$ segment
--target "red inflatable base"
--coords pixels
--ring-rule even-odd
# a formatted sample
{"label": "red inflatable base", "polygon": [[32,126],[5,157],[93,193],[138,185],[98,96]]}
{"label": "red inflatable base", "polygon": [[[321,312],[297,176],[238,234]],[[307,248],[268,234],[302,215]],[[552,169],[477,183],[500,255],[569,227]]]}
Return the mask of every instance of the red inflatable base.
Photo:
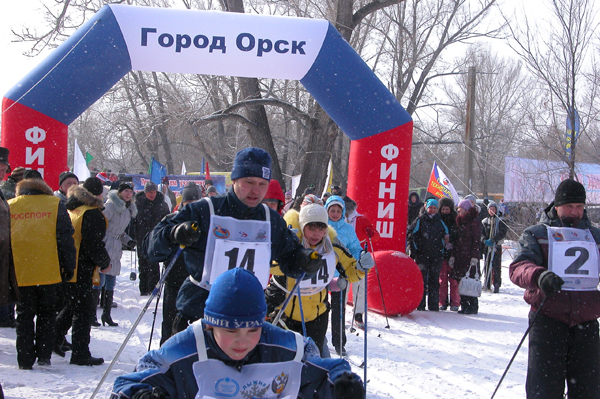
{"label": "red inflatable base", "polygon": [[[422,275],[416,263],[407,255],[398,251],[376,251],[374,256],[381,283],[380,287],[375,268],[371,269],[368,275],[368,306],[369,310],[385,315],[382,299],[382,291],[386,310],[388,316],[407,315],[417,308],[422,298],[424,288]],[[349,303],[352,303],[352,290],[349,294]]]}

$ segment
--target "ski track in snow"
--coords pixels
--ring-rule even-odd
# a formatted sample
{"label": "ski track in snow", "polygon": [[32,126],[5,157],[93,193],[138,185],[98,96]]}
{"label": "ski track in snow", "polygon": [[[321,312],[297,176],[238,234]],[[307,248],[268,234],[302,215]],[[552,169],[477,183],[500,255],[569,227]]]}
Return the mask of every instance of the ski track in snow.
{"label": "ski track in snow", "polygon": [[[415,311],[408,316],[388,317],[390,329],[386,329],[386,316],[372,313],[368,315],[367,398],[414,398],[425,399],[444,398],[490,398],[498,382],[526,329],[529,307],[522,299],[523,290],[513,285],[508,278],[509,254],[505,252],[503,259],[503,285],[499,294],[482,293],[478,315],[462,315],[448,310],[439,312]],[[132,256],[125,250],[122,259],[122,275],[118,277],[114,296],[119,308],[112,310],[112,317],[120,326],[92,328],[90,349],[93,356],[102,356],[106,360],[102,366],[88,367],[69,365],[70,352],[63,359],[53,354],[51,367],[34,366],[33,370],[19,370],[17,366],[14,329],[0,327],[0,378],[6,399],[89,398],[145,305],[150,297],[139,297],[138,281],[128,280]],[[114,381],[117,376],[133,371],[138,359],[147,351],[155,305],[153,301],[96,397],[108,398]],[[495,398],[513,399],[525,397],[524,387],[527,363],[527,340],[525,340]],[[356,364],[363,363],[364,347],[364,331],[358,330],[354,333],[349,332],[352,310],[352,306],[346,306],[348,357]],[[152,343],[153,350],[159,347],[162,316],[161,304],[158,308]],[[353,370],[362,378],[365,370],[352,365]],[[329,346],[333,357],[337,356],[328,334]]]}

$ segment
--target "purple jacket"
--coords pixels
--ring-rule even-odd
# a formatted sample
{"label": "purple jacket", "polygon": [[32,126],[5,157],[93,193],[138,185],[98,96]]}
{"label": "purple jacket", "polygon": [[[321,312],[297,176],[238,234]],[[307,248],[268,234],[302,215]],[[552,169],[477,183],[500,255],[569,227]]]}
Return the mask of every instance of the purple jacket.
{"label": "purple jacket", "polygon": [[[469,268],[471,258],[475,258],[479,259],[480,255],[480,246],[481,224],[478,215],[477,208],[473,207],[463,216],[457,216],[456,220],[458,232],[458,238],[453,250],[453,255],[455,258],[455,263],[450,275],[451,278],[458,280],[465,276]],[[475,270],[471,269],[471,277],[475,276]]]}
{"label": "purple jacket", "polygon": [[[548,268],[548,253],[547,226],[563,226],[551,203],[542,216],[539,224],[527,228],[519,239],[517,253],[510,267],[510,278],[513,283],[525,289],[524,298],[527,303],[531,305],[531,310],[535,312],[543,300],[544,296],[537,283],[540,274]],[[596,319],[600,317],[600,291],[560,291],[547,299],[540,313],[571,326]],[[600,229],[593,227],[585,214],[577,228],[589,229],[596,243],[600,245]]]}

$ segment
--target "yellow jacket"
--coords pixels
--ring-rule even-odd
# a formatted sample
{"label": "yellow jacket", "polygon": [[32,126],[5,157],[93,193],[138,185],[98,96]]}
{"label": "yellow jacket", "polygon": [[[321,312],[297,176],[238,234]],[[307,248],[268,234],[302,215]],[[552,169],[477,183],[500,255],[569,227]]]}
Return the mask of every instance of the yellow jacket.
{"label": "yellow jacket", "polygon": [[[342,267],[348,278],[349,283],[356,282],[364,278],[365,273],[356,269],[356,261],[352,256],[337,239],[337,234],[331,226],[328,226],[328,234],[333,244],[337,267]],[[327,297],[327,288],[325,288],[314,295],[302,296],[302,305],[305,321],[308,322],[313,320],[327,311],[327,305],[325,301]],[[300,309],[297,295],[295,295],[284,310],[287,317],[297,321],[301,321]],[[302,242],[302,233],[299,227],[299,212],[293,210],[289,210],[284,217],[286,224],[291,225],[293,229],[298,229],[297,235]],[[271,267],[271,272],[278,281],[282,282],[283,278],[283,274],[277,265]],[[296,282],[296,279],[288,277],[285,280],[285,287],[287,291],[291,290]]]}

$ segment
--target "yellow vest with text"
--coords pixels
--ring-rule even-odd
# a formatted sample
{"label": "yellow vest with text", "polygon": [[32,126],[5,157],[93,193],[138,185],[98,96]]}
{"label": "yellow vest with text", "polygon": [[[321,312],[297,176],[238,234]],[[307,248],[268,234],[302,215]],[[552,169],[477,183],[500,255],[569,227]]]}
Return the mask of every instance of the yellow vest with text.
{"label": "yellow vest with text", "polygon": [[[93,209],[98,209],[97,207],[85,205],[82,205],[73,210],[69,210],[69,215],[75,231],[73,237],[76,250],[76,268],[74,272],[74,276],[69,282],[75,283],[77,280],[77,275],[79,256],[80,247],[82,238],[82,225],[83,217],[86,211]],[[105,216],[106,225],[108,228],[108,221]]]}
{"label": "yellow vest with text", "polygon": [[57,284],[61,282],[61,277],[56,235],[59,198],[48,195],[22,195],[8,201],[11,213],[11,232],[12,250],[18,285],[22,287],[28,286]]}

